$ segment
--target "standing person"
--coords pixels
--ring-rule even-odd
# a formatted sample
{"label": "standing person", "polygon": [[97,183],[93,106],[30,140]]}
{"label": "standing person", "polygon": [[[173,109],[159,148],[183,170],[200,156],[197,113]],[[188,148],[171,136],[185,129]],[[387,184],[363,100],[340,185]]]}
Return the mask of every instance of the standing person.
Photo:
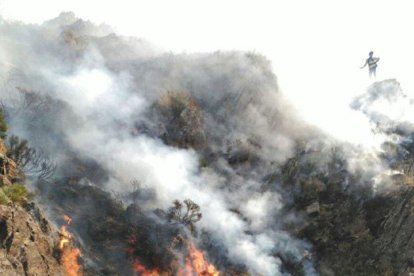
{"label": "standing person", "polygon": [[368,59],[364,62],[366,63],[361,67],[361,69],[368,65],[369,71],[369,76],[372,77],[376,77],[376,72],[377,64],[380,59],[381,58],[375,57],[373,57],[373,51],[371,51],[370,50],[369,55]]}

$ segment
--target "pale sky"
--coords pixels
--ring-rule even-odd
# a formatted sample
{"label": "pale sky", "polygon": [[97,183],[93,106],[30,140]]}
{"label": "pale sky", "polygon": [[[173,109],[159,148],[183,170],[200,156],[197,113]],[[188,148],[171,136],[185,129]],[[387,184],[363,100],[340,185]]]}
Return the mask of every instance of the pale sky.
{"label": "pale sky", "polygon": [[215,0],[204,1],[192,0],[150,0],[146,1],[108,0],[95,1],[79,0],[0,0],[0,13],[2,17],[30,23],[39,23],[57,16],[63,11],[72,11],[79,17],[90,20],[95,23],[105,23],[111,26],[120,34],[144,38],[162,49],[176,53],[207,52],[219,50],[244,50],[262,53],[271,60],[283,93],[287,96],[307,120],[319,126],[336,137],[358,143],[371,143],[367,125],[358,114],[350,111],[348,106],[353,96],[362,93],[369,83],[367,69],[363,70],[359,69],[371,49],[381,60],[378,69],[378,80],[389,78],[397,78],[401,83],[405,92],[412,95],[414,91],[413,71],[414,57],[414,43],[412,30],[414,26],[414,3],[410,1],[324,0],[255,1]]}

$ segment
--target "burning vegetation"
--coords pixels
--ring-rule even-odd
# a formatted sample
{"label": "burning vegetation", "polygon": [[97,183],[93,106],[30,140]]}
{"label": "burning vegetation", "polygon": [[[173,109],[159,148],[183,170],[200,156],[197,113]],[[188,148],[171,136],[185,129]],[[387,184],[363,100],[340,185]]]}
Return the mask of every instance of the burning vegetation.
{"label": "burning vegetation", "polygon": [[128,242],[129,246],[128,253],[133,259],[133,271],[145,276],[166,275],[193,276],[217,276],[220,274],[213,265],[208,262],[203,252],[197,248],[192,240],[195,233],[195,223],[200,220],[202,216],[200,208],[195,202],[188,199],[182,203],[178,200],[173,201],[173,206],[166,211],[156,210],[156,214],[168,223],[163,226],[170,229],[167,240],[165,240],[164,246],[166,246],[164,255],[170,255],[169,262],[171,263],[166,262],[162,268],[156,261],[151,263],[156,266],[148,269],[140,260],[140,253],[145,250],[140,247],[139,236],[139,231],[129,237]]}
{"label": "burning vegetation", "polygon": [[185,258],[185,268],[180,269],[178,273],[179,276],[194,276],[192,275],[201,276],[219,276],[219,273],[214,266],[209,263],[206,259],[203,253],[194,246],[194,244],[189,244],[187,247],[187,254],[188,254]]}
{"label": "burning vegetation", "polygon": [[[59,259],[67,275],[215,276],[220,275],[314,275],[318,273],[330,275],[405,275],[414,270],[412,260],[413,188],[400,185],[405,180],[397,175],[386,178],[401,190],[377,195],[373,188],[386,165],[399,170],[412,180],[414,137],[412,129],[400,127],[386,130],[400,138],[369,165],[353,166],[355,148],[342,145],[302,122],[282,99],[269,61],[256,54],[235,52],[198,55],[152,55],[144,42],[134,42],[101,29],[70,14],[64,14],[42,25],[0,24],[1,46],[7,52],[4,57],[11,67],[0,65],[5,80],[0,95],[1,105],[7,111],[0,118],[0,138],[10,134],[1,164],[2,182],[0,197],[2,206],[17,204],[26,207],[29,194],[20,183],[25,173],[38,202],[47,206],[51,218],[59,218],[66,212],[77,219],[65,216],[59,234]],[[5,249],[9,243],[8,226],[0,222],[0,241]],[[14,53],[27,53],[27,62]],[[72,233],[82,242],[74,243]],[[30,209],[31,216],[38,218],[37,213]],[[91,88],[88,84],[103,85]]]}
{"label": "burning vegetation", "polygon": [[67,230],[68,226],[72,223],[72,218],[64,214],[64,220],[66,224],[62,225],[59,232],[59,236],[60,238],[59,242],[58,247],[60,251],[60,261],[63,266],[65,275],[68,276],[82,276],[83,274],[81,266],[79,263],[79,259],[81,255],[80,250],[74,246],[72,238],[72,234]]}
{"label": "burning vegetation", "polygon": [[[220,274],[213,265],[208,262],[205,257],[203,253],[192,244],[189,244],[186,249],[185,252],[181,258],[180,264],[177,269],[173,273],[169,272],[163,272],[158,268],[148,269],[137,259],[133,259],[133,271],[138,273],[142,276],[176,275],[181,276],[219,276]],[[174,263],[170,266],[173,267]]]}

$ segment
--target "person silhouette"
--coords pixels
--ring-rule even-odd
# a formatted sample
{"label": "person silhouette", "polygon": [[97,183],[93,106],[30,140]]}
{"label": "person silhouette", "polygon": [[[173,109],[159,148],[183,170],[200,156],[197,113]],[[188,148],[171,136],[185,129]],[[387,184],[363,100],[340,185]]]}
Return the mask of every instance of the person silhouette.
{"label": "person silhouette", "polygon": [[376,77],[376,72],[377,64],[380,59],[381,58],[375,57],[373,57],[373,51],[370,51],[369,53],[369,57],[366,59],[365,64],[360,68],[362,69],[368,65],[369,71],[369,76],[372,77]]}

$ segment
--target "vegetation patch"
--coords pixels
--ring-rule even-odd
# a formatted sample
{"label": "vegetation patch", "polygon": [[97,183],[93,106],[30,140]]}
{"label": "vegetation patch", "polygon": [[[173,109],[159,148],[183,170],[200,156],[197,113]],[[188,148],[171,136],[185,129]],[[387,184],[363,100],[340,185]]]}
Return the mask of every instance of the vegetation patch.
{"label": "vegetation patch", "polygon": [[0,110],[0,138],[4,139],[6,136],[7,128],[8,130],[7,124],[4,117],[3,111]]}
{"label": "vegetation patch", "polygon": [[25,186],[21,184],[14,184],[10,186],[6,186],[1,189],[0,190],[0,204],[6,204],[10,201],[14,202],[15,203],[23,203],[29,197],[29,193]]}

